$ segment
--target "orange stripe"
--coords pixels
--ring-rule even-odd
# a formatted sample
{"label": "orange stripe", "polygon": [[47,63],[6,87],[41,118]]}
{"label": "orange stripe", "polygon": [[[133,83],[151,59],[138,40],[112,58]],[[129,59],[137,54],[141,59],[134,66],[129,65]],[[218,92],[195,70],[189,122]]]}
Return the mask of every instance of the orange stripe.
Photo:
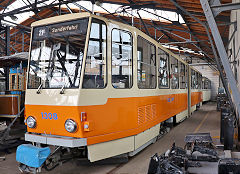
{"label": "orange stripe", "polygon": [[191,106],[193,106],[201,102],[202,102],[202,92],[192,92],[191,95]]}
{"label": "orange stripe", "polygon": [[[174,94],[157,96],[122,98],[109,98],[106,104],[94,106],[54,106],[26,105],[26,116],[33,115],[37,120],[37,127],[34,129],[28,129],[29,132],[42,133],[64,136],[67,136],[83,138],[87,138],[88,144],[93,144],[134,135],[152,127],[157,124],[187,109],[187,93],[183,93],[179,94]],[[65,121],[69,118],[74,120],[79,124],[77,133],[69,133],[65,130],[64,125]],[[83,131],[83,124],[80,120],[80,116],[81,112],[86,112],[87,116],[87,120],[89,123],[89,132]],[[57,113],[58,117],[58,120],[42,119],[41,112],[46,113]]]}

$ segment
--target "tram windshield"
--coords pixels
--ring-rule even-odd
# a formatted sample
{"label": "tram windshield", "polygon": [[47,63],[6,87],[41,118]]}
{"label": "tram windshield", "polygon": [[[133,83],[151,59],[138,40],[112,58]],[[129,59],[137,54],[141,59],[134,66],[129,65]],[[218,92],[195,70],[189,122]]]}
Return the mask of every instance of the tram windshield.
{"label": "tram windshield", "polygon": [[79,87],[82,64],[84,49],[86,40],[86,36],[88,24],[88,18],[80,19],[79,20],[61,23],[45,26],[37,27],[33,30],[31,50],[29,69],[28,84],[28,89],[35,89],[40,87],[45,88],[77,88]]}

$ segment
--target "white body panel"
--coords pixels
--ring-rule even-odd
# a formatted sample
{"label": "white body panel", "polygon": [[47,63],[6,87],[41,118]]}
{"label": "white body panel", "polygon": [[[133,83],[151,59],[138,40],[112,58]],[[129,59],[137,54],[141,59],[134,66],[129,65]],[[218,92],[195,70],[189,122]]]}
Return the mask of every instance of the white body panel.
{"label": "white body panel", "polygon": [[208,101],[211,99],[211,89],[203,89],[203,102]]}
{"label": "white body panel", "polygon": [[137,135],[119,139],[102,143],[95,144],[93,145],[87,146],[88,150],[88,157],[91,162],[97,161],[103,159],[119,155],[126,153],[135,151],[146,143],[153,139],[159,135],[160,128],[160,124],[157,124],[157,125]]}
{"label": "white body panel", "polygon": [[188,110],[186,110],[176,115],[176,123],[182,122],[184,120],[188,117]]}

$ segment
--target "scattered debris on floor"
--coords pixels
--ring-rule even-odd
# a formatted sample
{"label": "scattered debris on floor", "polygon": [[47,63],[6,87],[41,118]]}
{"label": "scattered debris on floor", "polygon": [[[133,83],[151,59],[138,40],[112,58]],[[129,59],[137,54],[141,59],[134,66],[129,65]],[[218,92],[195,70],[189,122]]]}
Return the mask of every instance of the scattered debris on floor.
{"label": "scattered debris on floor", "polygon": [[218,171],[219,174],[224,174],[229,173],[238,174],[240,170],[240,159],[234,158],[230,155],[227,154],[232,152],[230,151],[223,151],[223,149],[218,149],[213,143],[210,133],[192,133],[185,136],[185,144],[184,148],[180,147],[177,147],[175,143],[173,143],[172,147],[164,153],[160,155],[156,154],[151,157],[148,170],[148,174],[176,174],[199,173],[206,173],[204,171],[208,171],[207,173],[211,173],[212,170]]}

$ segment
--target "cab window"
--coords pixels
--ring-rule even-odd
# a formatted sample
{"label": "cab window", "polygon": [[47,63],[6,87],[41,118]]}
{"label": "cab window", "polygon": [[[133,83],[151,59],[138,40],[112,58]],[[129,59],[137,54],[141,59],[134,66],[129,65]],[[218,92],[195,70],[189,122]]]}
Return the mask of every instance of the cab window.
{"label": "cab window", "polygon": [[85,71],[83,81],[83,88],[104,88],[106,85],[106,52],[106,35],[107,33],[106,24],[102,21],[95,19],[92,20],[90,36],[89,40],[88,49],[85,65]]}

